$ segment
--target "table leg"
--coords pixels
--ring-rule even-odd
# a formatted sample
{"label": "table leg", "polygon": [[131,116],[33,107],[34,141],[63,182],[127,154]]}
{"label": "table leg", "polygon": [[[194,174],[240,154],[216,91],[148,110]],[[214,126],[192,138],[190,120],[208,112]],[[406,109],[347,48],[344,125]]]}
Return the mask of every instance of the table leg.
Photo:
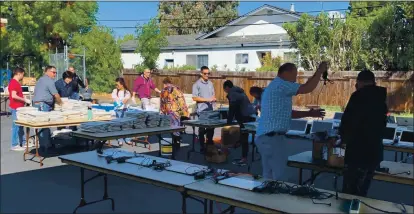
{"label": "table leg", "polygon": [[303,169],[301,168],[299,168],[299,185],[302,185],[302,177]]}
{"label": "table leg", "polygon": [[187,194],[184,192],[181,193],[182,197],[182,213],[185,214],[187,213],[186,206],[186,204]]}
{"label": "table leg", "polygon": [[397,162],[398,156],[398,152],[395,152],[395,157],[394,155],[395,162]]}
{"label": "table leg", "polygon": [[[115,204],[114,199],[108,197],[107,186],[107,175],[102,173],[98,173],[98,174],[86,180],[84,178],[84,168],[81,168],[81,197],[79,205],[74,209],[73,213],[77,213],[75,212],[80,208],[88,205],[93,204],[104,201],[109,200],[111,201],[111,206],[113,212],[115,209]],[[100,176],[104,176],[104,194],[102,199],[90,202],[86,202],[85,197],[85,184],[90,181]]]}
{"label": "table leg", "polygon": [[207,206],[208,200],[206,199],[204,199],[204,213],[207,214],[208,212],[208,208],[207,210],[208,207]]}
{"label": "table leg", "polygon": [[211,200],[209,200],[209,213],[212,214],[213,214],[213,201]]}
{"label": "table leg", "polygon": [[195,151],[196,135],[195,130],[195,126],[192,126],[193,132],[193,144],[191,150],[187,152],[187,160],[189,160],[191,153]]}
{"label": "table leg", "polygon": [[405,153],[401,152],[400,159],[400,161],[403,161],[403,158],[404,154]]}
{"label": "table leg", "polygon": [[24,153],[23,156],[24,161],[26,161],[26,155],[29,154],[29,144],[30,132],[30,128],[26,127],[25,129],[26,139],[26,148]]}

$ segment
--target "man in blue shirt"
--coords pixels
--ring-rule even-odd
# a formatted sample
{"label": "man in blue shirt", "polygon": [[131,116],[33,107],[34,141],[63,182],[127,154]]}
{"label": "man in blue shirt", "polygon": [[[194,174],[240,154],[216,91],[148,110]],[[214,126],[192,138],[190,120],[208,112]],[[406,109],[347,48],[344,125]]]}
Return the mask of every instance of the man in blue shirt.
{"label": "man in blue shirt", "polygon": [[290,129],[290,123],[292,118],[312,117],[323,117],[325,113],[324,110],[320,110],[298,111],[292,110],[292,97],[299,94],[304,94],[311,93],[317,86],[323,72],[327,70],[327,63],[322,62],[313,76],[303,85],[296,83],[297,75],[297,67],[291,63],[285,63],[279,68],[278,75],[268,86],[263,93],[261,103],[261,116],[258,123],[256,144],[261,154],[263,171],[263,177],[279,181],[287,166],[287,159],[289,155],[287,151],[288,142],[284,134]]}
{"label": "man in blue shirt", "polygon": [[63,98],[70,98],[73,94],[73,88],[71,83],[73,78],[73,74],[69,71],[67,71],[62,74],[62,78],[55,82],[55,85],[59,95]]}

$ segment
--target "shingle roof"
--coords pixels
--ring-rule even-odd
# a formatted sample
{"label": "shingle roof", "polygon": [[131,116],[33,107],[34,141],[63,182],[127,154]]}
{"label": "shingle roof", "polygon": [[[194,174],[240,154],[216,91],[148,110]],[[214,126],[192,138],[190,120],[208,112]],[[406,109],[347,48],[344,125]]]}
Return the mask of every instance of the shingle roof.
{"label": "shingle roof", "polygon": [[[231,47],[236,47],[247,46],[257,46],[276,45],[289,46],[290,44],[289,38],[287,34],[281,34],[259,35],[240,36],[218,37],[209,38],[200,40],[195,40],[199,35],[194,34],[192,35],[175,35],[167,37],[168,42],[168,46],[163,48],[163,50],[180,49],[193,49],[208,48]],[[121,51],[134,51],[138,44],[138,40],[131,40],[121,44]]]}

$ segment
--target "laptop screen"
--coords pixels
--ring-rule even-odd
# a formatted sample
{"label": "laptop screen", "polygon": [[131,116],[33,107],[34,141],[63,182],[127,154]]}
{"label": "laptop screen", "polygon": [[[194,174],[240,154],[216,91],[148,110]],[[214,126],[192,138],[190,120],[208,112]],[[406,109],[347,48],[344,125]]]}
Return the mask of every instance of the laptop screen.
{"label": "laptop screen", "polygon": [[343,113],[344,112],[337,112],[334,114],[334,118],[332,119],[341,120]]}
{"label": "laptop screen", "polygon": [[312,125],[311,132],[314,133],[319,132],[323,132],[328,131],[333,129],[333,123],[331,122],[318,121],[314,121]]}
{"label": "laptop screen", "polygon": [[397,120],[397,124],[401,126],[413,126],[413,118],[405,117],[397,117],[396,120]]}
{"label": "laptop screen", "polygon": [[304,120],[292,119],[291,122],[290,126],[290,130],[300,131],[304,131],[306,130],[307,122],[308,121]]}
{"label": "laptop screen", "polygon": [[22,92],[29,92],[29,87],[27,86],[22,86]]}
{"label": "laptop screen", "polygon": [[414,132],[410,131],[403,131],[401,137],[400,141],[409,142],[414,142]]}
{"label": "laptop screen", "polygon": [[384,139],[393,140],[394,140],[395,136],[395,131],[396,129],[392,127],[386,127],[384,135]]}

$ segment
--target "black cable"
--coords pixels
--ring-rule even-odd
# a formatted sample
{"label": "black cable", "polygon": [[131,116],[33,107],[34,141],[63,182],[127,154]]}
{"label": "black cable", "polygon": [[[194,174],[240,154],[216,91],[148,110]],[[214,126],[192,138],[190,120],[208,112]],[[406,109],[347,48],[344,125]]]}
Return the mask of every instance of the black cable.
{"label": "black cable", "polygon": [[[281,15],[296,14],[317,13],[324,12],[341,11],[345,11],[350,9],[348,8],[343,8],[339,9],[321,10],[310,11],[300,12],[286,12],[271,14],[260,14],[262,15],[256,14],[249,15],[247,14],[235,17],[232,21],[233,21],[239,18],[245,17],[266,16],[276,16]],[[182,18],[160,18],[156,20],[192,20],[197,19],[195,20],[211,19],[215,19],[232,18],[228,16],[219,16],[215,17],[202,17]],[[138,19],[134,20],[130,19],[122,20],[102,19],[104,20],[96,20],[99,21],[105,22],[126,21],[138,21],[136,22],[143,21],[149,21],[152,19]],[[384,6],[366,6],[368,7],[352,8],[353,10],[362,9],[373,8],[382,7]]]}

